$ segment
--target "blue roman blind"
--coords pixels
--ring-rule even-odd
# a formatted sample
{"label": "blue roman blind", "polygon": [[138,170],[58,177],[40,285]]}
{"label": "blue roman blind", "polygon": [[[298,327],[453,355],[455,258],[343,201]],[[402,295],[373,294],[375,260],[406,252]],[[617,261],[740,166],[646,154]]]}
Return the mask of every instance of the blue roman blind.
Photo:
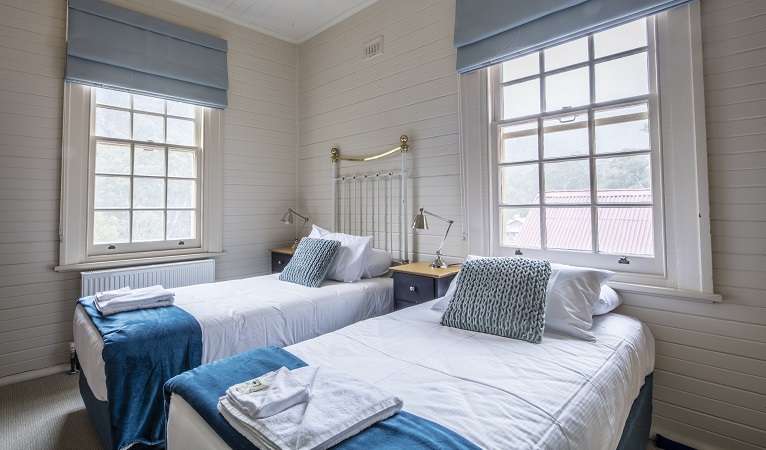
{"label": "blue roman blind", "polygon": [[68,19],[66,81],[138,93],[222,109],[227,106],[228,73],[227,62],[227,41],[126,9],[96,0],[68,0]]}
{"label": "blue roman blind", "polygon": [[601,30],[613,27],[693,0],[479,0],[456,0],[456,11],[454,39],[457,50],[457,70],[461,73],[466,73]]}

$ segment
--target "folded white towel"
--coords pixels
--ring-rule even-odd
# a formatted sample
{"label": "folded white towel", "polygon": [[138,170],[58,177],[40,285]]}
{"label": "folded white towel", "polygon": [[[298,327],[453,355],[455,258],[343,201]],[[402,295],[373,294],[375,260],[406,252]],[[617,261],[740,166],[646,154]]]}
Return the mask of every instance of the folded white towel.
{"label": "folded white towel", "polygon": [[99,300],[97,296],[95,303],[96,308],[104,315],[108,315],[126,311],[141,309],[169,306],[174,303],[174,293],[164,289],[161,285],[149,286],[151,287],[130,290],[127,294],[116,296],[112,296],[106,300]]}
{"label": "folded white towel", "polygon": [[[358,433],[368,427],[397,413],[402,407],[401,400],[377,387],[344,373],[326,366],[308,366],[291,371],[291,375],[298,383],[309,383],[311,387],[311,397],[309,401],[295,405],[281,412],[265,418],[253,419],[225,396],[219,398],[218,409],[231,426],[262,450],[274,450],[287,448],[299,450],[318,449],[326,449]],[[263,376],[267,383],[275,377],[276,371]]]}
{"label": "folded white towel", "polygon": [[99,302],[104,302],[127,295],[131,292],[131,288],[128,286],[115,290],[100,292],[96,293],[96,300]]}
{"label": "folded white towel", "polygon": [[298,379],[288,368],[282,367],[275,374],[265,389],[248,393],[242,393],[238,385],[230,387],[226,392],[227,399],[234,404],[243,412],[255,419],[268,417],[281,412],[297,404],[309,401],[311,393],[311,384],[314,380]]}

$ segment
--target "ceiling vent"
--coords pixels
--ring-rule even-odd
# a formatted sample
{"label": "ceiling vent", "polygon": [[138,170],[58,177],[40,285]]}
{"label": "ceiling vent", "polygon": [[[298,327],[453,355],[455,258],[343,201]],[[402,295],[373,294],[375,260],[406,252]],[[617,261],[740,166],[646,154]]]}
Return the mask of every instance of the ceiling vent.
{"label": "ceiling vent", "polygon": [[363,50],[363,60],[366,60],[375,56],[383,53],[383,36],[381,36],[365,44]]}

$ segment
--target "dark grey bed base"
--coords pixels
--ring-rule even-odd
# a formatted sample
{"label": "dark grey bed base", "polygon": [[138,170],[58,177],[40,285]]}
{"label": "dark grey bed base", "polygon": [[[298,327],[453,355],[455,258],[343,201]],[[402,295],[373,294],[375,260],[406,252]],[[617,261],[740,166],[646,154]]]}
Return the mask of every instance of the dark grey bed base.
{"label": "dark grey bed base", "polygon": [[[652,400],[653,372],[645,378],[645,383],[633,403],[622,434],[617,450],[645,450],[649,440],[652,412]],[[112,450],[111,426],[107,402],[96,399],[89,387],[85,376],[80,371],[79,388],[85,405],[98,436],[104,449]],[[134,445],[131,449],[138,448]]]}

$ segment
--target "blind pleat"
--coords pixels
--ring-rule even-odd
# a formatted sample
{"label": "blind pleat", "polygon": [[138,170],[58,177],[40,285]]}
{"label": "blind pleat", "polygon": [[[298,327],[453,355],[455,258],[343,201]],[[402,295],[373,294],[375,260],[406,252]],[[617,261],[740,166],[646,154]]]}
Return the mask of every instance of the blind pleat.
{"label": "blind pleat", "polygon": [[219,108],[227,107],[228,74],[226,41],[163,21],[95,0],[70,0],[69,4],[66,81],[100,86]]}
{"label": "blind pleat", "polygon": [[[456,0],[455,43],[457,50],[457,72],[466,73],[589,34],[609,28],[683,4],[693,0],[553,0],[539,2],[527,2],[523,0]],[[464,16],[465,11],[471,12]]]}

